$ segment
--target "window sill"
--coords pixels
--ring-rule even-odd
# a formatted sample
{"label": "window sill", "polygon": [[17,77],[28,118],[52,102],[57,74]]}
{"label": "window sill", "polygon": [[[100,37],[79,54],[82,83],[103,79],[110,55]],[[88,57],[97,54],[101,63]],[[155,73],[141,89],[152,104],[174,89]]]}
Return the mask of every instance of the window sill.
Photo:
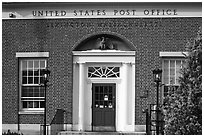
{"label": "window sill", "polygon": [[20,111],[19,110],[19,114],[44,114],[44,111],[42,110],[31,110],[33,111],[29,110],[26,111],[24,110]]}

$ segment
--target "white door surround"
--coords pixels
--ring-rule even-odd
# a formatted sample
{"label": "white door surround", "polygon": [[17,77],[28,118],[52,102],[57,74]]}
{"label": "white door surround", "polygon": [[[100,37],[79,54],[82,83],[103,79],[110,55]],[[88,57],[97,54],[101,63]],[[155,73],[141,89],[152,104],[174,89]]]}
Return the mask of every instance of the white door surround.
{"label": "white door surround", "polygon": [[[116,131],[128,132],[135,131],[135,51],[130,51],[108,50],[88,50],[86,51],[73,51],[73,119],[72,124],[73,122],[72,128],[73,130],[82,131],[92,131],[92,83],[116,83],[116,117],[115,121],[116,121],[115,125]],[[116,78],[88,78],[88,67],[93,67],[93,66],[97,67],[101,66],[120,67],[120,76]]]}

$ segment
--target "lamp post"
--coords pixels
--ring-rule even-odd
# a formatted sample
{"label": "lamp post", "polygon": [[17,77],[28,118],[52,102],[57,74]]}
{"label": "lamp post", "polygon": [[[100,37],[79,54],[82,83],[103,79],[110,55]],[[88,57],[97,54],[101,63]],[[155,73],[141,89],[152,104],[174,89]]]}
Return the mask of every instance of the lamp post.
{"label": "lamp post", "polygon": [[49,71],[46,67],[46,69],[43,69],[41,72],[43,76],[43,82],[45,90],[44,91],[45,100],[44,103],[45,101],[44,106],[44,128],[43,132],[45,132],[42,134],[46,135],[46,92],[47,82],[50,82],[48,81],[48,77],[50,74],[50,69]]}
{"label": "lamp post", "polygon": [[156,82],[157,92],[157,97],[156,100],[157,98],[156,103],[156,134],[159,135],[159,85],[161,81],[162,74],[162,70],[160,69],[155,69],[154,71],[153,69],[154,82]]}

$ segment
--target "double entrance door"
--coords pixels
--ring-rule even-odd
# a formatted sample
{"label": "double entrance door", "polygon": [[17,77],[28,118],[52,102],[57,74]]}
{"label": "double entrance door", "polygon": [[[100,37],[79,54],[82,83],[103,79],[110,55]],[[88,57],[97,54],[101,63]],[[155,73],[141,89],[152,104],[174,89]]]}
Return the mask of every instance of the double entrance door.
{"label": "double entrance door", "polygon": [[115,119],[116,103],[115,99],[116,85],[115,83],[102,83],[104,84],[98,83],[94,83],[92,86],[92,125],[92,130],[95,131],[115,131]]}

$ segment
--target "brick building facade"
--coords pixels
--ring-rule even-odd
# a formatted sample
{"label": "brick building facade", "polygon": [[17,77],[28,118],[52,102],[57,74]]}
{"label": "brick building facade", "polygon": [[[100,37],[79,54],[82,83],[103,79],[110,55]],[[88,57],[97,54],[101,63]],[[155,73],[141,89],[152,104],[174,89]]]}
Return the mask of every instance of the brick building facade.
{"label": "brick building facade", "polygon": [[[46,65],[51,72],[49,79],[49,85],[47,89],[47,123],[51,123],[56,113],[57,109],[63,109],[65,112],[64,124],[66,128],[71,130],[73,122],[73,100],[74,84],[73,86],[74,72],[73,66],[74,55],[73,51],[78,51],[87,50],[86,46],[90,43],[92,39],[104,36],[109,38],[116,39],[121,42],[122,41],[124,48],[126,43],[135,47],[128,47],[130,50],[135,52],[135,86],[135,99],[134,118],[135,131],[139,131],[145,129],[143,125],[145,125],[145,115],[142,111],[147,108],[149,104],[154,104],[156,100],[156,88],[152,85],[153,81],[152,70],[156,68],[163,68],[163,59],[169,58],[171,56],[162,56],[161,53],[170,53],[174,54],[180,52],[185,52],[185,46],[188,41],[192,41],[196,36],[197,32],[202,25],[202,17],[175,17],[131,18],[56,18],[52,18],[44,19],[11,19],[7,18],[2,20],[2,118],[3,130],[7,130],[9,128],[15,130],[19,129],[23,132],[24,125],[37,125],[38,129],[43,122],[43,111],[30,112],[28,111],[23,111],[24,104],[22,107],[22,93],[23,88],[20,88],[22,83],[21,66],[21,61],[28,59],[28,65],[30,59],[33,60],[36,58],[46,60]],[[15,3],[10,5],[5,3],[3,6],[3,11],[15,5]],[[149,98],[140,98],[148,90]],[[36,53],[43,53],[37,57]],[[161,91],[160,99],[162,100],[162,89]],[[32,53],[27,56],[23,53]],[[177,57],[172,55],[174,60]],[[180,53],[178,57],[180,59]]]}

